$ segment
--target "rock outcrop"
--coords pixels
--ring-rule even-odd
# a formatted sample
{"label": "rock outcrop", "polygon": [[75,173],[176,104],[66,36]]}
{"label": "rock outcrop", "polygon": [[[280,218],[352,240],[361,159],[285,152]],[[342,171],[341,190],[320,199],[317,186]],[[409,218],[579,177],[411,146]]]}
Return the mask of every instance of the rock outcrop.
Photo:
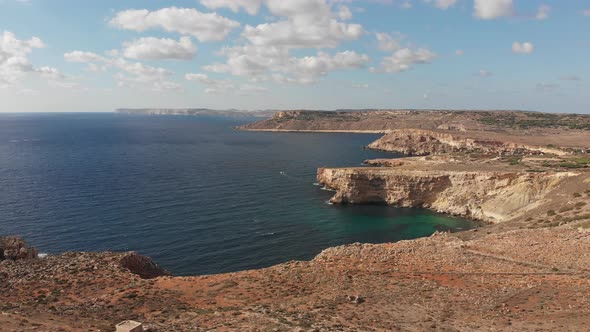
{"label": "rock outcrop", "polygon": [[0,237],[0,260],[14,260],[29,259],[33,259],[38,257],[38,252],[35,248],[27,246],[26,242],[22,238],[16,237]]}
{"label": "rock outcrop", "polygon": [[129,270],[130,272],[139,276],[143,279],[151,279],[159,277],[164,276],[170,275],[170,273],[164,269],[154,262],[151,258],[138,254],[134,252],[130,252],[121,258],[120,262],[121,266]]}
{"label": "rock outcrop", "polygon": [[471,152],[490,153],[503,155],[526,154],[535,154],[550,153],[558,155],[565,155],[564,151],[556,148],[540,147],[514,143],[495,139],[475,138],[463,135],[455,135],[448,133],[429,130],[409,129],[404,129],[400,130],[393,130],[368,146],[369,148],[377,150],[402,153],[411,156],[418,156],[451,153]]}
{"label": "rock outcrop", "polygon": [[545,172],[541,173],[482,171],[431,171],[388,168],[320,168],[317,175],[318,182],[328,188],[336,191],[330,202],[338,204],[387,204],[403,207],[424,207],[440,212],[463,216],[488,222],[499,223],[524,215],[530,210],[542,205],[545,197],[564,180],[578,174],[567,172]]}

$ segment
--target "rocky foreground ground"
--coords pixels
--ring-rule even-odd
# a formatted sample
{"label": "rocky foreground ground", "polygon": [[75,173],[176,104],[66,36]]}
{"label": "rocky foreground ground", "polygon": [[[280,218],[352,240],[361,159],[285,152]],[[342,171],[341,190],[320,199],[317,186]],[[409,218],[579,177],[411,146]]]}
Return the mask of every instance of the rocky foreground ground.
{"label": "rocky foreground ground", "polygon": [[41,259],[5,260],[0,263],[0,331],[112,331],[116,323],[129,318],[143,322],[153,331],[406,331],[582,331],[590,329],[590,233],[583,229],[548,228],[515,230],[498,234],[486,234],[485,229],[470,231],[472,239],[462,239],[451,234],[438,233],[428,238],[381,245],[357,244],[327,249],[310,262],[290,262],[265,269],[199,277],[178,277],[164,276],[144,280],[137,274],[147,262],[126,268],[122,263],[129,254],[107,253],[68,253]]}

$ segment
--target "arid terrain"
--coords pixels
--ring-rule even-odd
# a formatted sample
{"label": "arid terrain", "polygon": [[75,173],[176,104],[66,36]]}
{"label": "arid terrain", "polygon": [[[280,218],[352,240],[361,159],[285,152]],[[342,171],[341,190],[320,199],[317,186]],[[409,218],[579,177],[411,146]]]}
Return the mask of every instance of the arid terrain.
{"label": "arid terrain", "polygon": [[476,220],[483,226],[461,233],[437,233],[428,238],[384,244],[355,244],[326,249],[310,262],[289,262],[264,269],[208,276],[172,277],[149,259],[132,253],[70,253],[40,258],[18,238],[0,238],[0,331],[113,331],[116,323],[129,318],[142,322],[152,331],[581,331],[590,330],[590,144],[590,116],[507,111],[394,111],[332,112],[293,111],[276,113],[272,118],[244,126],[242,130],[345,132],[377,132],[385,135],[368,147],[400,154],[408,157],[365,161],[366,167],[340,168],[336,165],[318,165],[318,181],[335,192],[332,202],[340,204],[388,204],[405,207],[423,207]]}

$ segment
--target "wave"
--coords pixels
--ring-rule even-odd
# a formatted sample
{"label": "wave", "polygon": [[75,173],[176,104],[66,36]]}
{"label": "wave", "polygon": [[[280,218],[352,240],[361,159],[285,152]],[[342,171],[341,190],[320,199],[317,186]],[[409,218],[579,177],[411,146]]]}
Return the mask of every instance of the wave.
{"label": "wave", "polygon": [[14,139],[9,141],[11,143],[30,142],[41,141],[39,140],[41,139]]}

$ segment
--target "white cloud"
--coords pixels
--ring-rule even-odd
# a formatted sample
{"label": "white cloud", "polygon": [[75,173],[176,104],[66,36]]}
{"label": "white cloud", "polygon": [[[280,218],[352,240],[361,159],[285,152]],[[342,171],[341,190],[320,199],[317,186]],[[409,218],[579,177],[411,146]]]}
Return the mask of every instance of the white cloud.
{"label": "white cloud", "polygon": [[535,17],[538,20],[544,20],[548,18],[551,10],[551,7],[547,5],[541,5],[538,9],[536,14]]}
{"label": "white cloud", "polygon": [[590,17],[590,9],[586,9],[582,11],[582,15],[588,17]]}
{"label": "white cloud", "polygon": [[66,79],[66,76],[63,74],[57,69],[53,67],[46,66],[35,69],[34,71],[40,75],[41,77],[56,81]]}
{"label": "white cloud", "polygon": [[266,87],[259,86],[248,84],[237,85],[236,83],[230,80],[219,80],[210,78],[208,75],[200,73],[190,73],[185,75],[185,79],[191,81],[196,81],[206,86],[204,92],[208,94],[223,94],[236,93],[243,94],[263,92],[268,90]]}
{"label": "white cloud", "polygon": [[162,39],[150,37],[146,37],[130,42],[124,44],[123,54],[126,58],[144,60],[159,60],[168,59],[189,60],[193,58],[197,51],[197,48],[193,44],[190,37],[181,37],[179,41],[165,38]]}
{"label": "white cloud", "polygon": [[137,10],[127,10],[119,12],[116,15],[110,22],[111,25],[119,28],[141,32],[145,31],[149,29],[160,28],[166,31],[179,33],[185,35],[192,35],[202,42],[207,41],[218,41],[222,40],[230,33],[232,29],[239,27],[240,23],[229,19],[214,13],[203,13],[191,8],[184,8],[170,7],[154,11],[148,11],[147,9]]}
{"label": "white cloud", "polygon": [[[69,62],[88,63],[90,71],[99,68],[102,70],[106,70],[110,68],[114,68],[120,70],[114,76],[119,87],[129,87],[146,86],[152,90],[158,91],[167,90],[182,90],[182,87],[178,84],[169,80],[173,73],[165,68],[149,66],[139,62],[131,62],[119,57],[104,57],[91,52],[75,51],[64,54],[64,59]],[[117,52],[111,52],[115,56]]]}
{"label": "white cloud", "polygon": [[[296,49],[305,48],[335,48],[343,42],[360,38],[364,32],[362,25],[345,23],[341,21],[352,17],[352,13],[348,7],[342,4],[334,5],[343,1],[323,0],[302,0],[294,1],[272,0],[258,0],[259,5],[264,4],[277,21],[265,23],[254,26],[249,25],[244,28],[239,45],[224,48],[218,53],[227,59],[223,62],[218,62],[203,67],[207,72],[222,73],[246,77],[251,81],[259,81],[272,80],[283,83],[312,83],[333,71],[361,67],[368,63],[368,56],[350,51],[339,52],[333,55],[320,51],[316,55],[297,57],[290,54]],[[224,1],[215,1],[205,4],[211,7],[226,7],[237,11],[244,6],[242,2],[232,3]]]}
{"label": "white cloud", "polygon": [[67,77],[56,68],[45,66],[37,68],[29,61],[29,56],[35,49],[44,48],[45,44],[37,37],[33,37],[28,40],[19,40],[14,33],[4,30],[0,36],[0,88],[12,86],[21,80],[28,74],[35,74],[50,81],[58,81],[65,80]]}
{"label": "white cloud", "polygon": [[463,50],[459,49],[455,51],[455,53],[457,56],[461,56],[464,55],[465,52]]}
{"label": "white cloud", "polygon": [[343,20],[348,20],[352,18],[353,16],[351,11],[349,8],[349,7],[342,5],[344,6],[340,6],[338,10],[338,17]]}
{"label": "white cloud", "polygon": [[514,42],[512,45],[512,52],[516,54],[529,54],[533,53],[535,48],[533,44],[529,42],[522,42],[524,43],[518,42]]}
{"label": "white cloud", "polygon": [[364,66],[369,60],[368,55],[361,55],[351,51],[346,51],[344,52],[340,52],[332,56],[321,51],[317,56],[307,56],[302,58],[292,59],[293,65],[291,74],[297,77],[301,83],[313,83],[318,77],[327,75],[327,73],[337,70],[358,68]]}
{"label": "white cloud", "polygon": [[515,12],[513,2],[512,0],[474,0],[474,16],[480,19],[488,20],[502,17],[513,16]]}
{"label": "white cloud", "polygon": [[493,75],[493,73],[487,70],[481,69],[475,74],[474,74],[475,76],[484,77],[489,77]]}
{"label": "white cloud", "polygon": [[263,0],[200,0],[200,3],[209,9],[229,8],[231,10],[236,13],[242,8],[251,15],[257,14],[262,4]]}
{"label": "white cloud", "polygon": [[437,8],[445,10],[453,6],[457,3],[457,0],[423,0],[427,3],[434,3],[434,4]]}
{"label": "white cloud", "polygon": [[66,61],[71,62],[81,63],[102,62],[107,60],[103,57],[91,52],[75,51],[74,51],[64,54],[64,57]]}
{"label": "white cloud", "polygon": [[302,0],[298,1],[266,0],[266,5],[272,14],[286,19],[277,22],[260,24],[256,26],[246,26],[242,34],[251,44],[259,46],[277,46],[291,48],[335,48],[340,42],[359,39],[364,31],[361,25],[344,23],[336,20],[329,4],[324,0]]}
{"label": "white cloud", "polygon": [[379,49],[385,51],[392,52],[397,50],[400,49],[400,41],[401,37],[399,35],[397,38],[390,35],[386,33],[377,32],[376,34],[376,38],[378,42],[379,46]]}
{"label": "white cloud", "polygon": [[380,70],[373,69],[372,71],[380,71],[390,73],[396,73],[406,71],[412,69],[415,65],[431,63],[437,56],[436,54],[428,49],[424,48],[413,49],[411,48],[404,48],[396,51],[390,56],[386,57],[382,60]]}
{"label": "white cloud", "polygon": [[221,54],[227,57],[226,63],[209,65],[204,67],[206,71],[221,73],[230,73],[237,76],[247,76],[251,78],[255,78],[263,75],[270,71],[285,70],[289,64],[290,55],[287,49],[276,47],[258,47],[251,45],[229,47],[222,50]]}
{"label": "white cloud", "polygon": [[208,71],[219,73],[228,73],[238,76],[245,76],[252,80],[262,80],[275,77],[279,82],[310,83],[314,82],[320,77],[337,70],[357,68],[364,66],[369,60],[368,56],[351,51],[346,51],[330,55],[324,52],[320,52],[315,56],[309,56],[297,58],[290,55],[287,49],[278,47],[258,47],[250,45],[240,47],[226,48],[222,52],[227,58],[226,63],[209,65],[203,68]]}

